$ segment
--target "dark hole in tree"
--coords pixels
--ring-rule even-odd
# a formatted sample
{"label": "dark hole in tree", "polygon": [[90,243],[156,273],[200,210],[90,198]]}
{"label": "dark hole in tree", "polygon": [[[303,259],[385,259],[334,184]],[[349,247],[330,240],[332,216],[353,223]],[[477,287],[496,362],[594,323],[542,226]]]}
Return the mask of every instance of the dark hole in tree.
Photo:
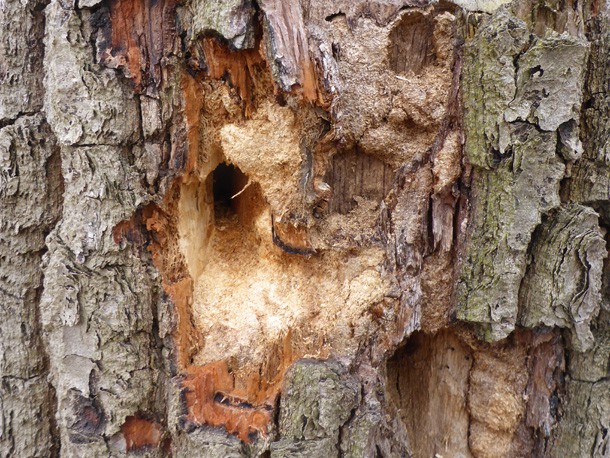
{"label": "dark hole in tree", "polygon": [[237,214],[237,201],[239,197],[233,197],[245,188],[249,178],[238,168],[232,164],[222,163],[213,171],[213,191],[215,220],[230,218]]}
{"label": "dark hole in tree", "polygon": [[544,71],[540,65],[539,65],[530,69],[530,75],[531,77],[535,77],[535,76],[539,77],[543,76],[544,72]]}

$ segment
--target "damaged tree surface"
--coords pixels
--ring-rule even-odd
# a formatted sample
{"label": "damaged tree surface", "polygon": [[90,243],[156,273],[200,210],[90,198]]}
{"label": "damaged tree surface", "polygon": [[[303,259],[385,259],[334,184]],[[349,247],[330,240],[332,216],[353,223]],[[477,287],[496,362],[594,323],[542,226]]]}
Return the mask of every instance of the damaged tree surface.
{"label": "damaged tree surface", "polygon": [[148,456],[153,457],[610,457],[610,266],[607,229],[610,225],[610,6],[603,0],[442,0],[329,1],[271,0],[0,0],[0,345],[0,457]]}

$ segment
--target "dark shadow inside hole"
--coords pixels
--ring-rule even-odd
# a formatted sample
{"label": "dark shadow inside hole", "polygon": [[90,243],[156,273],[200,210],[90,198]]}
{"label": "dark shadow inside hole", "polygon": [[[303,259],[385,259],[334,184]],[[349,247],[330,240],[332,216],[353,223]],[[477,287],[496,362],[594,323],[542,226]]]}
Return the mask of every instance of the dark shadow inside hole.
{"label": "dark shadow inside hole", "polygon": [[231,218],[237,215],[237,202],[240,196],[235,196],[247,185],[248,177],[238,168],[232,164],[222,163],[213,171],[213,190],[214,204],[215,220]]}
{"label": "dark shadow inside hole", "polygon": [[539,77],[543,76],[544,72],[544,71],[540,65],[538,65],[530,69],[530,75],[531,77],[535,77],[535,76]]}

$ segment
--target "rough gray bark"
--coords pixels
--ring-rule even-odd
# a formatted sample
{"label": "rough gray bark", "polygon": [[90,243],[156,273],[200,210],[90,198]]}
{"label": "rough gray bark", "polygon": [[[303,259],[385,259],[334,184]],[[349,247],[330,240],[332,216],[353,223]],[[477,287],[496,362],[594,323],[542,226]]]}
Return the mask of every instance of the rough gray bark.
{"label": "rough gray bark", "polygon": [[518,296],[525,271],[530,241],[534,230],[541,222],[541,216],[560,205],[559,184],[565,173],[565,166],[558,152],[562,149],[557,143],[562,140],[557,131],[562,125],[577,124],[582,97],[582,83],[588,46],[584,40],[567,35],[551,35],[544,38],[532,37],[526,24],[506,11],[501,11],[481,26],[476,36],[465,50],[464,77],[467,140],[466,149],[467,156],[474,168],[471,201],[474,208],[471,225],[473,232],[466,244],[472,246],[464,263],[459,295],[458,318],[486,325],[485,334],[494,340],[506,337],[515,327],[518,309]]}
{"label": "rough gray bark", "polygon": [[40,456],[58,451],[54,417],[55,405],[53,388],[46,379],[49,370],[48,357],[42,339],[39,304],[42,284],[41,256],[45,249],[45,237],[60,216],[62,192],[59,156],[59,151],[48,124],[41,113],[43,92],[42,87],[43,68],[42,64],[44,24],[44,16],[37,2],[17,3],[2,3],[0,19],[4,29],[0,37],[0,80],[0,350],[0,372],[2,379],[0,390],[0,456]]}
{"label": "rough gray bark", "polygon": [[610,268],[606,232],[610,224],[610,59],[610,7],[603,1],[392,1],[0,0],[0,457],[152,456],[208,457],[610,456]]}

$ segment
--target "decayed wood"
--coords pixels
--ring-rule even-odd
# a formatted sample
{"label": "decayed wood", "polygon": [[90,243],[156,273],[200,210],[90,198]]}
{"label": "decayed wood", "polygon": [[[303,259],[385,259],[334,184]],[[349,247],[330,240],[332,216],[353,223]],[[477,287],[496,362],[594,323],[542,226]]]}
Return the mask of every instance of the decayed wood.
{"label": "decayed wood", "polygon": [[607,229],[609,224],[607,147],[610,11],[604,1],[523,0],[432,2],[425,0],[351,1],[71,0],[29,1],[0,1],[0,377],[0,456],[349,456],[606,456],[610,447],[609,331]]}

